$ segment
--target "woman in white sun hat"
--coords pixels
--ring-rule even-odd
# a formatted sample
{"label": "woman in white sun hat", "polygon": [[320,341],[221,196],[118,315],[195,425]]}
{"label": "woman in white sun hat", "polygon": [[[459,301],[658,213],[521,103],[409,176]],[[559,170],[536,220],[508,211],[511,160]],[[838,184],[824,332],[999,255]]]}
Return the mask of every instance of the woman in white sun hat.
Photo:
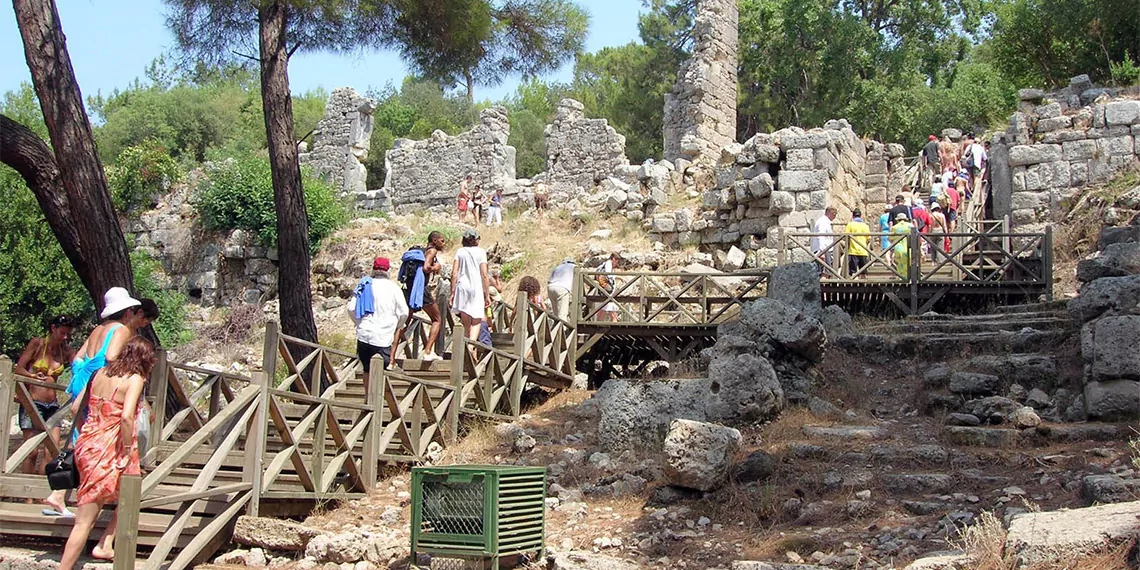
{"label": "woman in white sun hat", "polygon": [[[104,307],[100,314],[102,321],[91,333],[78,351],[72,365],[72,378],[67,390],[72,398],[72,413],[76,410],[79,396],[87,386],[91,378],[110,361],[116,359],[124,346],[141,329],[146,327],[158,317],[158,308],[154,301],[147,299],[139,300],[132,297],[127,290],[121,287],[112,287],[104,294]],[[59,490],[51,493],[44,501],[43,514],[51,516],[72,516],[66,505],[66,491]],[[79,431],[73,428],[71,438],[74,443]],[[82,418],[75,418],[75,424],[81,424]]]}

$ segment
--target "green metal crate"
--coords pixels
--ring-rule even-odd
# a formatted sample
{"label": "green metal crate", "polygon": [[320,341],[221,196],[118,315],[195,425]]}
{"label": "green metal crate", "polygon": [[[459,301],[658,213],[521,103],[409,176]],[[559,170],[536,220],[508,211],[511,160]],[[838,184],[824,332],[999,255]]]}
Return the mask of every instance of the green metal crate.
{"label": "green metal crate", "polygon": [[490,560],[496,569],[500,557],[532,552],[541,556],[544,548],[546,469],[542,467],[463,465],[462,466],[416,467],[412,469],[412,495],[411,550],[413,561],[418,551],[436,556],[476,560]]}

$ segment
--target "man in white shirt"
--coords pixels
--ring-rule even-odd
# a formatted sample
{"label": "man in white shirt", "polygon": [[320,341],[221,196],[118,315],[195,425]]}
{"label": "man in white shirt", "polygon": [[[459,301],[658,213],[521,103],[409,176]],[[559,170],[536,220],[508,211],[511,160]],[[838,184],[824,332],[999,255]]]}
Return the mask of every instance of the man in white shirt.
{"label": "man in white shirt", "polygon": [[817,261],[820,265],[820,271],[822,275],[824,265],[833,266],[833,249],[834,237],[831,235],[818,235],[821,234],[834,234],[832,223],[838,213],[836,207],[827,207],[824,214],[817,219],[813,224],[812,233],[815,234],[811,239],[811,247]]}
{"label": "man in white shirt", "polygon": [[349,301],[346,308],[356,324],[357,334],[357,353],[365,371],[364,380],[367,393],[371,360],[374,355],[379,354],[382,358],[386,369],[391,369],[391,349],[395,333],[409,314],[409,309],[402,290],[397,283],[389,279],[390,261],[386,258],[378,257],[374,259],[372,276],[362,278]]}
{"label": "man in white shirt", "polygon": [[570,311],[570,305],[572,297],[571,292],[574,286],[574,273],[575,263],[573,259],[568,257],[552,271],[547,286],[548,296],[557,317],[565,321],[569,321]]}
{"label": "man in white shirt", "polygon": [[967,137],[966,149],[964,154],[964,158],[968,159],[964,165],[970,176],[972,193],[978,192],[980,188],[983,175],[983,165],[988,162],[988,156],[983,145],[978,143],[972,132]]}

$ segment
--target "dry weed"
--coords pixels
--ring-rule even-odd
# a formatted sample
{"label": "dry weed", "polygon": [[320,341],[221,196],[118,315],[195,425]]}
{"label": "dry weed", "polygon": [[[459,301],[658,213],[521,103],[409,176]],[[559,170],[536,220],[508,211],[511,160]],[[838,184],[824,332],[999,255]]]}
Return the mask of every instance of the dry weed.
{"label": "dry weed", "polygon": [[971,558],[974,564],[974,570],[1011,570],[1017,565],[1011,565],[1006,559],[1003,552],[1006,536],[1006,531],[1001,521],[993,512],[985,511],[979,516],[978,523],[962,530],[958,539],[954,542],[954,546],[967,553]]}

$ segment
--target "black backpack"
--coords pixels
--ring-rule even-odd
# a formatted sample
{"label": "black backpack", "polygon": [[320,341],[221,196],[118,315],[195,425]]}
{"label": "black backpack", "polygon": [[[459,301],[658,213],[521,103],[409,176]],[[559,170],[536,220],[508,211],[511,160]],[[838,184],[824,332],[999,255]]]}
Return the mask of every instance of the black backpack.
{"label": "black backpack", "polygon": [[[421,270],[424,264],[422,258],[422,254],[427,250],[423,247],[417,246],[408,250],[401,258],[401,264],[396,279],[403,290],[406,299],[411,294],[417,273]],[[415,251],[421,252],[420,259],[416,260],[408,259],[408,253]]]}

